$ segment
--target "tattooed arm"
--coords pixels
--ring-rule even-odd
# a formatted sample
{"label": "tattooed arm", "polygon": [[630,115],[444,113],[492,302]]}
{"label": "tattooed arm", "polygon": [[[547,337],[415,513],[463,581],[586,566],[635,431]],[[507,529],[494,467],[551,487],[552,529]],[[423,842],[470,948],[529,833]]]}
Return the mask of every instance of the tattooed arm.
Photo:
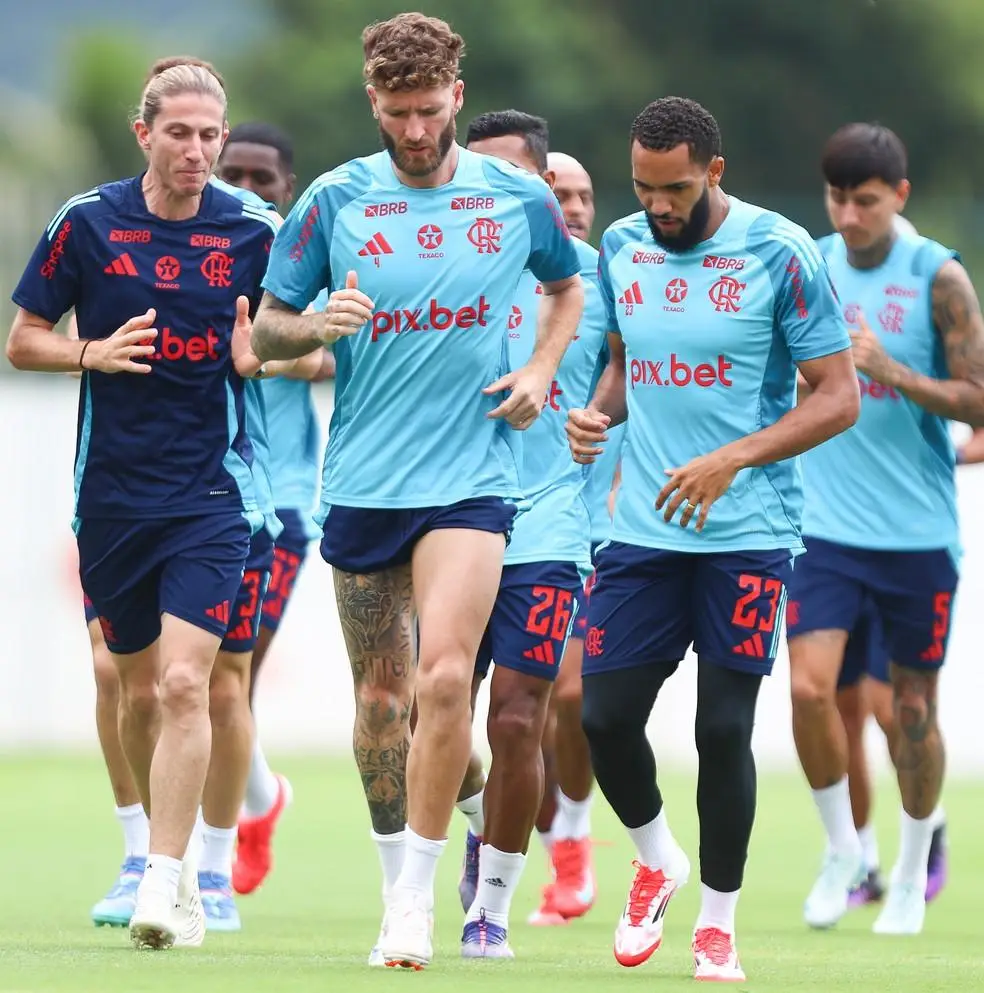
{"label": "tattooed arm", "polygon": [[942,266],[934,280],[932,290],[932,310],[934,323],[943,342],[950,379],[936,379],[922,375],[888,357],[868,339],[875,337],[862,325],[862,334],[855,337],[855,351],[858,367],[886,386],[893,387],[931,413],[979,427],[984,425],[984,321],[974,288],[966,271],[960,263],[952,259]]}
{"label": "tattooed arm", "polygon": [[416,653],[413,625],[412,589],[409,565],[366,576],[333,570],[338,614],[344,634],[354,682],[356,706],[353,747],[374,830],[382,836],[402,831],[406,821],[406,764],[410,741],[409,722],[414,693]]}
{"label": "tattooed arm", "polygon": [[298,311],[268,292],[264,292],[257,314],[253,321],[252,342],[253,351],[261,360],[280,359],[294,359],[308,354],[326,343],[325,334],[325,318],[323,313]]}

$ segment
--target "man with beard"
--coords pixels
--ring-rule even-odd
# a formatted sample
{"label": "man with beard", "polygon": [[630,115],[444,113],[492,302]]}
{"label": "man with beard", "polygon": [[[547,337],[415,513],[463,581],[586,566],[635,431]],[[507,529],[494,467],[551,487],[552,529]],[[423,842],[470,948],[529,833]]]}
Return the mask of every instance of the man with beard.
{"label": "man with beard", "polygon": [[[712,115],[693,101],[671,96],[646,106],[631,126],[633,186],[644,209],[612,224],[601,240],[600,282],[608,305],[610,361],[587,409],[569,413],[568,433],[576,462],[589,463],[602,452],[608,426],[627,421],[612,539],[598,554],[583,668],[583,720],[598,784],[637,847],[636,873],[615,938],[615,959],[627,967],[644,963],[661,944],[666,905],[690,874],[689,860],[669,830],[645,727],[660,688],[693,644],[698,658],[695,736],[699,759],[697,802],[700,824],[701,908],[692,940],[696,979],[741,981],[734,920],[755,809],[755,771],[751,740],[758,689],[774,663],[793,557],[803,549],[800,533],[801,486],[794,457],[850,427],[858,416],[859,394],[848,338],[822,257],[809,234],[783,217],[724,194],[720,131]],[[808,398],[795,406],[797,367],[813,389]]]}
{"label": "man with beard", "polygon": [[[498,591],[505,548],[521,493],[513,447],[538,416],[583,309],[580,264],[555,197],[541,178],[457,145],[454,120],[464,101],[459,69],[463,40],[440,20],[409,12],[367,27],[363,35],[367,91],[386,151],[346,163],[317,179],[299,199],[272,247],[263,301],[254,325],[254,345],[261,360],[302,355],[321,343],[336,342],[337,388],[323,475],[321,554],[333,567],[337,604],[353,672],[357,705],[354,746],[384,871],[385,912],[376,961],[420,970],[432,957],[434,878],[471,747],[470,687],[476,655]],[[544,283],[536,345],[526,366],[509,371],[506,344],[512,300],[525,267]],[[332,290],[323,313],[302,313],[323,286]],[[409,717],[415,691],[419,718],[410,744]],[[419,618],[419,653],[414,647],[414,614]]]}

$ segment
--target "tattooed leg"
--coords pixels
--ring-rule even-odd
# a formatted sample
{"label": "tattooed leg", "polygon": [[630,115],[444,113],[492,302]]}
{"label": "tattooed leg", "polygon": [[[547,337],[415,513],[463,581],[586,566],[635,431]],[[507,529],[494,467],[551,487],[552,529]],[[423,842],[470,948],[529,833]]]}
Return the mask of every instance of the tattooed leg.
{"label": "tattooed leg", "polygon": [[892,664],[892,675],[895,721],[895,741],[893,750],[903,808],[910,817],[921,820],[930,816],[938,803],[944,774],[945,750],[937,719],[937,694],[938,672],[913,670]]}
{"label": "tattooed leg", "polygon": [[338,611],[353,674],[356,706],[353,747],[370,813],[373,830],[381,836],[403,831],[406,821],[406,764],[410,741],[410,715],[413,698],[416,658],[413,631],[413,605],[410,567],[405,566],[366,576],[333,570]]}

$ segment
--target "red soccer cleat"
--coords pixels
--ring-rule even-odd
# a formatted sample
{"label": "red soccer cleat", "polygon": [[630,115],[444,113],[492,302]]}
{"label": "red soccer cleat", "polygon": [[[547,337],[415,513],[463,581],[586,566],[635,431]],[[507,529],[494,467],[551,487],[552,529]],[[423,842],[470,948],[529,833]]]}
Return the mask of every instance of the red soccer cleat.
{"label": "red soccer cleat", "polygon": [[289,782],[281,775],[277,774],[278,786],[277,798],[270,810],[260,817],[241,819],[238,826],[238,838],[236,856],[232,871],[232,884],[235,891],[242,896],[251,893],[262,884],[272,867],[272,856],[271,845],[273,834],[280,817],[293,798]]}

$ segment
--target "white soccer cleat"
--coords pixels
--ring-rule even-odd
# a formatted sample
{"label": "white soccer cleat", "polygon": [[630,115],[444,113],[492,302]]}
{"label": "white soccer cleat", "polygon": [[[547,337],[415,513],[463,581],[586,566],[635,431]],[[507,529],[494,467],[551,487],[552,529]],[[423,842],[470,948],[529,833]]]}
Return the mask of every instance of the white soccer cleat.
{"label": "white soccer cleat", "polygon": [[197,871],[191,859],[185,859],[175,897],[150,879],[149,883],[146,876],[138,890],[136,905],[130,924],[131,941],[137,949],[164,950],[173,947],[198,947],[203,943],[206,927],[206,920],[198,886]]}
{"label": "white soccer cleat", "polygon": [[433,930],[433,904],[424,893],[414,890],[397,890],[392,895],[387,905],[379,941],[378,948],[387,967],[421,970],[430,964],[433,954],[432,938]]}
{"label": "white soccer cleat", "polygon": [[821,871],[804,904],[804,920],[811,928],[822,929],[833,927],[848,910],[850,892],[866,878],[866,873],[860,845],[856,853],[848,854],[828,852],[824,859]]}
{"label": "white soccer cleat", "polygon": [[666,867],[674,874],[670,877],[661,869],[653,870],[635,861],[636,874],[623,913],[616,930],[614,945],[614,954],[617,961],[625,967],[633,967],[646,962],[660,946],[662,940],[665,911],[673,894],[688,881],[690,867],[689,862],[681,849],[679,862],[674,868]]}
{"label": "white soccer cleat", "polygon": [[872,928],[874,933],[888,935],[915,935],[922,931],[926,912],[925,891],[925,883],[908,883],[900,884],[893,881],[889,885],[886,901]]}
{"label": "white soccer cleat", "polygon": [[735,982],[745,982],[746,976],[741,967],[736,949],[734,935],[712,927],[695,929],[692,945],[695,968],[695,979],[702,981]]}

